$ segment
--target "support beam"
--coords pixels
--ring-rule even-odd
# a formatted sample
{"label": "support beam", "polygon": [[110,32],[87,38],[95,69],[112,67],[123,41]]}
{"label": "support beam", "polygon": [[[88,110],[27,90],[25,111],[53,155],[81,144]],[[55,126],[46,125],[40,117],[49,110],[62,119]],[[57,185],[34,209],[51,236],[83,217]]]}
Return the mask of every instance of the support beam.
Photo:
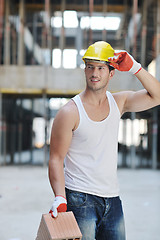
{"label": "support beam", "polygon": [[66,8],[66,0],[61,0],[61,7],[62,21],[61,34],[59,40],[59,47],[61,51],[61,67],[63,67],[63,52],[65,45],[65,36],[64,21],[64,12]]}
{"label": "support beam", "polygon": [[81,67],[80,66],[82,62],[81,58],[82,60],[82,58],[80,54],[80,50],[83,49],[82,42],[83,44],[83,39],[81,38],[83,38],[82,34],[82,30],[80,26],[80,17],[78,17],[78,24],[76,37],[75,41],[76,41],[77,58],[77,67]]}
{"label": "support beam", "polygon": [[6,0],[5,3],[5,28],[4,43],[4,60],[3,60],[5,65],[9,65],[10,63],[10,23],[9,19],[10,13],[10,0]]}
{"label": "support beam", "polygon": [[[72,4],[66,3],[65,11],[66,10],[73,10],[83,12],[85,8],[85,12],[89,11],[88,10],[88,0],[84,4],[80,3],[81,4],[71,3]],[[125,4],[114,4],[110,3],[107,8],[107,12],[112,12],[117,13],[124,12],[125,8]],[[44,10],[44,4],[36,3],[26,3],[26,6],[25,4],[27,11],[28,11],[32,12],[35,11],[36,8],[38,12]],[[94,4],[94,12],[103,12],[103,4]],[[56,4],[53,3],[54,12],[55,11],[61,11],[61,5],[60,3]]]}
{"label": "support beam", "polygon": [[[157,168],[158,148],[157,150],[158,134],[158,112],[156,107],[154,110],[153,108],[153,116],[152,135],[152,168],[155,169]],[[156,76],[159,81],[159,65],[160,47],[160,0],[157,0],[157,14],[156,31],[157,36],[156,34],[157,39],[156,44]]]}
{"label": "support beam", "polygon": [[0,91],[0,166],[2,163],[2,94]]}
{"label": "support beam", "polygon": [[154,108],[153,110],[153,114],[152,119],[153,117],[152,130],[152,167],[153,169],[157,169],[157,164],[158,166],[157,159],[157,154],[158,150],[157,146],[158,136],[158,113],[157,108]]}
{"label": "support beam", "polygon": [[133,17],[134,29],[134,33],[133,38],[134,36],[133,43],[133,55],[136,60],[137,55],[136,57],[137,53],[137,27],[136,16],[138,9],[138,0],[133,0]]}
{"label": "support beam", "polygon": [[127,122],[125,118],[123,121],[123,137],[122,152],[122,167],[127,167],[127,143],[126,138],[127,134],[126,127],[126,122]]}
{"label": "support beam", "polygon": [[20,106],[19,115],[21,120],[18,122],[18,152],[19,164],[23,163],[22,162],[21,159],[22,161],[22,116],[23,118],[22,111],[22,99],[18,100],[20,101]]}
{"label": "support beam", "polygon": [[25,5],[24,1],[26,0],[21,0],[19,6],[19,16],[20,20],[19,21],[19,27],[18,42],[18,65],[21,66],[25,64],[25,60],[24,62],[25,56],[24,40],[24,30],[25,14],[25,6],[23,5]]}
{"label": "support beam", "polygon": [[156,56],[157,58],[160,54],[160,0],[157,0],[157,15],[156,30],[156,39],[157,37],[156,46]]}
{"label": "support beam", "polygon": [[49,49],[50,56],[48,57],[50,57],[48,63],[48,65],[51,65],[52,61],[51,63],[52,57],[52,46],[51,42],[52,44],[51,37],[51,21],[50,6],[50,0],[45,0],[45,24],[46,32],[45,30],[46,36],[45,38],[46,42],[46,49]]}
{"label": "support beam", "polygon": [[93,39],[93,35],[91,27],[91,18],[93,14],[94,6],[94,0],[89,0],[89,12],[90,20],[89,35],[89,44],[90,46],[93,42],[92,43]]}
{"label": "support beam", "polygon": [[141,43],[141,63],[143,67],[146,67],[146,45],[147,29],[147,2],[149,1],[145,0],[143,2],[142,18],[142,28]]}
{"label": "support beam", "polygon": [[134,133],[136,130],[134,128],[134,121],[136,118],[136,114],[135,112],[131,112],[131,118],[132,122],[131,125],[132,123],[131,128],[131,141],[132,139],[130,152],[131,162],[131,168],[134,169],[136,168],[136,149],[134,139]]}
{"label": "support beam", "polygon": [[4,15],[4,0],[0,0],[0,65],[2,62],[2,49],[3,35],[4,27],[3,29]]}
{"label": "support beam", "polygon": [[44,159],[43,166],[46,167],[47,165],[48,159],[48,155],[47,140],[47,135],[48,137],[47,130],[47,118],[48,114],[47,116],[48,110],[48,102],[46,92],[44,92],[43,95],[44,111],[45,128],[45,135],[44,150]]}
{"label": "support beam", "polygon": [[[107,11],[108,0],[103,0],[103,16],[106,17]],[[107,37],[107,30],[104,28],[102,32],[102,40],[105,41],[106,41]]]}

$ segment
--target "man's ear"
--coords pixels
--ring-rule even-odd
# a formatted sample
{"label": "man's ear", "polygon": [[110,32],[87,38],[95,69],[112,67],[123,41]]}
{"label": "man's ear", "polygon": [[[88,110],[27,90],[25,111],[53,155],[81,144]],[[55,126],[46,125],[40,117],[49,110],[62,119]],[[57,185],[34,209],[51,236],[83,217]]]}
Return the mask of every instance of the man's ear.
{"label": "man's ear", "polygon": [[113,77],[115,73],[115,69],[113,70],[111,70],[109,74],[109,75],[111,79]]}

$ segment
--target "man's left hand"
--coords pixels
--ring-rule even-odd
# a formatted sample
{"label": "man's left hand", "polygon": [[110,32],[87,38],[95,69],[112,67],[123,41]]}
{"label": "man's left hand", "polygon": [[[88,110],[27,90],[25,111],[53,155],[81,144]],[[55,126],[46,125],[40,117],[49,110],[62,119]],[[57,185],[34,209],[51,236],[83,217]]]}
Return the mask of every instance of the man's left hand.
{"label": "man's left hand", "polygon": [[110,62],[110,66],[112,66],[116,69],[120,71],[127,71],[133,73],[131,74],[135,74],[137,73],[142,69],[141,64],[136,61],[135,60],[127,51],[123,50],[115,50],[114,57],[112,57],[108,59]]}

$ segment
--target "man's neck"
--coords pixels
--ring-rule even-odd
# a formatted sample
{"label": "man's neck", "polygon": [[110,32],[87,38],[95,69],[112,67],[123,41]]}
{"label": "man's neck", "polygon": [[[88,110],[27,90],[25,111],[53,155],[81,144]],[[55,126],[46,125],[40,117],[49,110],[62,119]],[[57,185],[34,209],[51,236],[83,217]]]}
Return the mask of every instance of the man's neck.
{"label": "man's neck", "polygon": [[94,93],[92,91],[86,90],[84,91],[80,94],[82,101],[83,101],[90,104],[97,106],[99,106],[104,103],[104,100],[105,102],[107,97],[106,94],[106,90],[102,92],[103,91]]}

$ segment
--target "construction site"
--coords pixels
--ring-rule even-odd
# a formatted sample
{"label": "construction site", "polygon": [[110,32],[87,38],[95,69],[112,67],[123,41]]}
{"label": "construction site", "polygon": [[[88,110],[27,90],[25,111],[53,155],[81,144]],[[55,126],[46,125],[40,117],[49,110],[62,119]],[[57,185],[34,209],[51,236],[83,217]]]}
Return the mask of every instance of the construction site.
{"label": "construction site", "polygon": [[[35,239],[43,212],[48,213],[53,201],[54,197],[48,178],[48,166],[52,123],[59,109],[68,102],[71,98],[85,90],[86,83],[84,71],[85,65],[82,58],[88,46],[97,41],[106,41],[116,50],[126,50],[151,74],[160,82],[160,0],[46,0],[0,0],[0,240],[24,240]],[[126,112],[120,120],[118,142],[118,174],[120,182],[121,196],[123,201],[126,225],[127,240],[158,240],[160,233],[159,223],[160,219],[160,208],[159,203],[160,193],[160,105],[148,110],[140,112]],[[127,72],[120,72],[116,70],[112,80],[110,81],[108,90],[112,93],[128,90],[135,91],[143,89],[142,85],[135,76]]]}

